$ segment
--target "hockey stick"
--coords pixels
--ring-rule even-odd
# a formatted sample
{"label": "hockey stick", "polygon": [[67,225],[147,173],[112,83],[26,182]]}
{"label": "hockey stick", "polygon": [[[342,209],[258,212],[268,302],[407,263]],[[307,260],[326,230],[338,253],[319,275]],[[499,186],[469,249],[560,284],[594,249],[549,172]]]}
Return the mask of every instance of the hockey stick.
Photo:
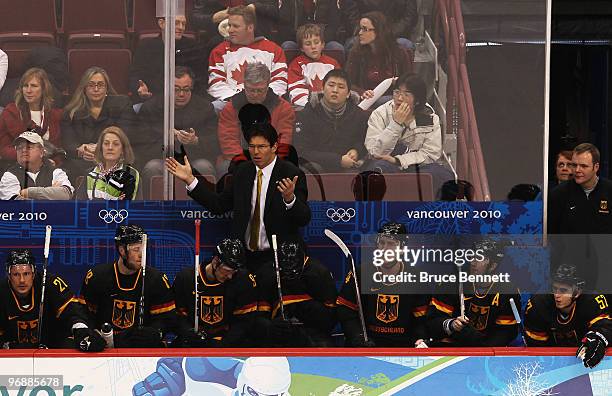
{"label": "hockey stick", "polygon": [[280,270],[278,257],[277,250],[277,239],[275,233],[272,236],[272,242],[274,254],[276,274],[277,286],[280,306],[281,314],[282,319],[286,321],[287,320],[285,315],[282,290],[280,276]]}
{"label": "hockey stick", "polygon": [[359,316],[363,333],[364,341],[367,342],[369,341],[366,329],[365,321],[363,312],[363,308],[360,293],[360,291],[356,276],[356,270],[354,260],[352,255],[350,251],[344,242],[340,239],[341,238],[329,229],[324,230],[325,235],[331,239],[342,251],[346,258],[350,258],[351,267],[353,272],[354,283]]}
{"label": "hockey stick", "polygon": [[194,312],[194,330],[197,334],[199,330],[199,302],[198,285],[199,267],[200,261],[199,257],[200,249],[200,230],[201,220],[196,218],[195,223],[195,245],[194,282],[195,297]]}
{"label": "hockey stick", "polygon": [[145,306],[145,283],[146,269],[147,247],[147,234],[142,234],[141,256],[142,278],[142,284],[140,300],[139,309],[139,322],[138,327],[142,328],[144,324]]}
{"label": "hockey stick", "polygon": [[524,345],[527,346],[526,340],[524,335],[525,333],[525,329],[523,324],[519,313],[515,302],[513,298],[510,298],[509,301],[515,319],[519,327],[520,334]]}
{"label": "hockey stick", "polygon": [[42,342],[42,329],[43,325],[44,303],[45,295],[47,272],[49,252],[52,226],[47,224],[46,229],[44,247],[44,259],[42,279],[41,292],[41,296],[39,309],[38,316],[38,337],[39,347],[44,347],[44,344]]}

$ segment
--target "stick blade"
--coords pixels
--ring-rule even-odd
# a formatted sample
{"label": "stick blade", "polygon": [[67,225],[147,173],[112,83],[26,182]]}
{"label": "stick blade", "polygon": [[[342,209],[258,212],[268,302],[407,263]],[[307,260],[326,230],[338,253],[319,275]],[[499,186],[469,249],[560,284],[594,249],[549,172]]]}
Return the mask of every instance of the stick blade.
{"label": "stick blade", "polygon": [[344,242],[343,242],[339,236],[329,229],[325,229],[324,231],[325,235],[329,238],[343,251],[344,255],[348,258],[350,254],[350,252],[348,248]]}

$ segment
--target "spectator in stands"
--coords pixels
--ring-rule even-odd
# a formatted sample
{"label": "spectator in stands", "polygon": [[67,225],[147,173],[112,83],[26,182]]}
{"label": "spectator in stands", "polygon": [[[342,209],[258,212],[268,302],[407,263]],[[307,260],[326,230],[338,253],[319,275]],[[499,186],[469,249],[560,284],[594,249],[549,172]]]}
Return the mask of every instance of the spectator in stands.
{"label": "spectator in stands", "polygon": [[[373,89],[385,79],[399,76],[412,71],[412,59],[408,51],[398,45],[395,41],[387,25],[384,15],[379,12],[372,12],[364,15],[359,24],[359,44],[354,46],[349,53],[346,69],[355,91],[359,93],[362,99],[366,99],[374,97]],[[375,105],[379,105],[391,99],[387,92]]]}
{"label": "spectator in stands", "polygon": [[[375,11],[380,12],[385,16],[388,28],[391,32],[392,37],[397,40],[398,44],[407,49],[411,49],[415,46],[409,39],[418,21],[417,0],[345,0],[340,3],[341,10],[347,24],[346,29],[347,33],[352,34],[355,28],[359,23],[364,14]],[[349,39],[345,46],[347,51],[350,51],[355,39]]]}
{"label": "spectator in stands", "polygon": [[373,160],[367,165],[367,169],[386,173],[409,172],[423,172],[432,174],[435,193],[448,180],[454,180],[454,175],[444,167],[436,162],[442,156],[442,136],[439,118],[426,102],[426,85],[418,75],[408,73],[401,76],[395,83],[393,87],[393,99],[373,111],[369,118],[365,146]]}
{"label": "spectator in stands", "polygon": [[244,81],[244,91],[234,95],[219,115],[218,134],[221,151],[221,159],[217,165],[217,172],[219,176],[225,174],[233,157],[243,153],[242,147],[247,144],[241,141],[241,125],[238,115],[241,108],[248,103],[265,105],[271,116],[271,124],[276,130],[279,136],[279,144],[288,145],[292,144],[292,137],[295,120],[295,113],[290,104],[269,89],[272,83],[270,71],[265,64],[257,62],[245,64]]}
{"label": "spectator in stands", "polygon": [[322,53],[325,43],[322,29],[319,25],[311,24],[307,24],[299,27],[296,35],[297,41],[303,53],[295,58],[289,66],[288,73],[288,83],[289,95],[292,105],[302,107],[306,105],[310,92],[316,92],[317,93],[323,90],[322,81],[329,70],[341,68],[336,60]]}
{"label": "spectator in stands", "polygon": [[[1,90],[5,83],[8,70],[8,58],[7,54],[0,49],[0,90]],[[1,112],[1,107],[0,110]]]}
{"label": "spectator in stands", "polygon": [[[68,90],[70,78],[68,67],[68,62],[66,52],[60,48],[46,45],[39,47],[34,47],[28,51],[25,61],[17,68],[21,70],[27,70],[31,68],[39,68],[45,70],[47,77],[51,84],[54,101],[54,105],[59,108],[64,106],[64,95]],[[14,93],[20,86],[20,81],[20,77],[7,78],[0,93],[0,106],[5,106],[14,101]]]}
{"label": "spectator in stands", "polygon": [[106,71],[100,67],[94,66],[85,71],[69,103],[65,106],[63,118],[61,124],[63,146],[66,150],[69,160],[66,167],[71,178],[84,175],[95,162],[94,154],[96,150],[96,142],[100,134],[106,127],[115,125],[125,128],[128,121],[134,116],[129,97],[117,94]]}
{"label": "spectator in stands", "polygon": [[573,154],[571,150],[563,150],[558,153],[556,163],[556,180],[557,184],[573,179],[574,175],[574,171],[571,160]]}
{"label": "spectator in stands", "polygon": [[[229,18],[229,9],[239,6],[246,6],[255,14],[258,21],[255,31],[256,35],[273,39],[272,34],[273,29],[278,23],[278,0],[195,0],[191,17],[191,22],[194,27],[214,34],[217,30],[218,25],[224,20]],[[219,42],[223,40],[221,36],[215,35]]]}
{"label": "spectator in stands", "polygon": [[15,101],[7,105],[0,116],[0,156],[6,160],[16,160],[16,154],[13,142],[15,138],[25,130],[30,128],[40,134],[44,141],[49,141],[55,146],[59,146],[61,141],[60,134],[60,121],[62,117],[62,109],[54,107],[53,89],[45,71],[39,68],[30,68],[22,76],[19,84],[19,88],[15,93]]}
{"label": "spectator in stands", "polygon": [[[174,143],[175,149],[182,145],[191,160],[192,166],[202,174],[215,174],[214,159],[220,154],[216,131],[217,125],[217,116],[211,103],[208,99],[192,93],[194,77],[193,72],[188,67],[178,66],[175,70],[175,86]],[[139,113],[140,130],[130,138],[138,155],[136,166],[143,170],[143,188],[144,196],[148,197],[149,184],[151,176],[163,174],[163,163],[160,150],[164,134],[163,129],[164,99],[161,95],[144,103]]]}
{"label": "spectator in stands", "polygon": [[129,140],[121,128],[115,126],[111,126],[104,129],[97,140],[94,156],[97,164],[87,175],[85,184],[79,187],[77,195],[78,199],[85,199],[94,200],[98,199],[109,200],[131,200],[136,199],[138,193],[140,181],[139,172],[131,165],[134,161],[134,155]]}
{"label": "spectator in stands", "polygon": [[612,202],[612,181],[607,178],[598,176],[600,165],[600,153],[597,147],[590,143],[582,143],[574,148],[572,158],[572,166],[574,170],[574,178],[560,184],[551,190],[548,196],[548,232],[555,234],[612,234],[612,218],[610,214],[610,202]]}
{"label": "spectator in stands", "polygon": [[343,45],[336,41],[336,36],[340,23],[340,12],[338,7],[339,2],[335,0],[307,0],[299,2],[289,1],[280,2],[279,11],[279,40],[283,49],[300,49],[298,37],[298,44],[291,40],[295,37],[295,33],[301,25],[308,24],[316,24],[320,26],[326,37],[329,40],[325,46],[326,51],[331,49],[344,51]]}
{"label": "spectator in stands", "polygon": [[[135,52],[129,74],[129,86],[135,102],[142,102],[150,98],[155,95],[163,95],[164,89],[163,85],[164,79],[164,47],[165,17],[157,17],[157,23],[161,31],[158,37],[145,39],[140,42]],[[184,34],[187,22],[185,15],[176,14],[175,19],[175,61],[177,65],[183,65],[195,67],[202,62],[198,56],[194,57],[188,55],[197,52],[195,40],[189,37],[185,37]]]}
{"label": "spectator in stands", "polygon": [[214,48],[209,57],[209,94],[217,100],[213,104],[219,112],[224,106],[227,99],[242,91],[244,87],[244,77],[247,64],[258,62],[264,64],[271,72],[270,86],[276,95],[281,96],[287,92],[287,66],[284,52],[278,45],[271,41],[261,37],[255,38],[254,32],[256,21],[255,15],[249,7],[241,6],[228,9],[229,19],[229,41],[225,41]]}
{"label": "spectator in stands", "polygon": [[7,200],[37,199],[46,200],[65,200],[70,199],[74,190],[65,172],[61,169],[55,167],[52,161],[46,158],[43,138],[36,131],[24,131],[13,142],[13,146],[16,152],[16,163],[7,169],[3,174],[0,180],[0,199]]}
{"label": "spectator in stands", "polygon": [[303,111],[298,112],[297,116],[299,129],[294,136],[295,145],[306,173],[323,172],[353,172],[363,164],[362,158],[367,154],[363,142],[366,134],[368,113],[360,109],[356,104],[357,98],[351,95],[351,84],[345,71],[339,69],[329,71],[323,81],[323,92],[313,95]]}

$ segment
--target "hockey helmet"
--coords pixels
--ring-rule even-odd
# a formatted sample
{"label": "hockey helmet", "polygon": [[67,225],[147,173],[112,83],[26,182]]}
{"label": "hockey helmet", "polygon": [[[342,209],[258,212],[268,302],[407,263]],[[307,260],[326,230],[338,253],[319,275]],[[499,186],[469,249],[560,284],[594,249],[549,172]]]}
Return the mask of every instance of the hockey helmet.
{"label": "hockey helmet", "polygon": [[256,395],[275,395],[290,396],[288,392],[291,384],[291,374],[289,364],[286,357],[251,357],[246,360],[238,377],[237,382],[237,388],[238,394],[247,396]]}
{"label": "hockey helmet", "polygon": [[6,262],[6,269],[7,275],[10,271],[10,267],[17,265],[28,265],[28,264],[32,267],[32,271],[36,270],[35,269],[35,259],[30,249],[15,249],[10,251],[7,257]]}
{"label": "hockey helmet", "polygon": [[555,271],[552,278],[552,281],[564,284],[568,284],[580,289],[584,289],[586,282],[578,273],[577,267],[572,264],[563,263],[559,265],[559,266]]}
{"label": "hockey helmet", "polygon": [[244,249],[242,242],[238,239],[234,239],[226,238],[217,244],[216,249],[216,255],[221,261],[225,265],[235,270],[238,270],[244,267],[246,261],[246,257]]}
{"label": "hockey helmet", "polygon": [[115,243],[117,247],[121,245],[126,246],[130,244],[141,242],[143,235],[145,232],[141,226],[133,224],[128,225],[121,225],[117,228],[115,236]]}
{"label": "hockey helmet", "polygon": [[294,280],[299,278],[304,268],[304,251],[300,243],[284,241],[280,244],[278,255],[280,271],[280,275],[283,280]]}
{"label": "hockey helmet", "polygon": [[397,240],[403,244],[405,242],[407,234],[407,230],[404,224],[393,222],[389,222],[382,225],[378,230],[377,241],[377,245],[381,237],[391,238]]}
{"label": "hockey helmet", "polygon": [[501,242],[488,238],[487,238],[476,241],[474,244],[474,250],[481,250],[485,258],[488,258],[491,263],[498,263],[504,256],[504,246]]}

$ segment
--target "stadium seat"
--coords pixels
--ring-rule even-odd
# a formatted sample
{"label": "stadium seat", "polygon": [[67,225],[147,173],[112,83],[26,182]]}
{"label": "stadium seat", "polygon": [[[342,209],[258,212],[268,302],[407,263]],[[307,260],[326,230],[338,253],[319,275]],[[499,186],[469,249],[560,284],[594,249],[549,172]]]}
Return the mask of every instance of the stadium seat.
{"label": "stadium seat", "polygon": [[127,18],[125,1],[120,0],[62,0],[62,30],[66,37],[66,49],[79,48],[127,48]]}
{"label": "stadium seat", "polygon": [[[0,2],[0,46],[3,50],[10,49],[26,49],[42,45],[55,45],[55,39],[57,30],[55,4],[55,0],[19,0],[18,2],[4,1]],[[24,44],[28,42],[33,42],[30,44]]]}
{"label": "stadium seat", "polygon": [[159,32],[159,28],[156,21],[156,0],[133,0],[133,25],[131,29],[135,36],[135,43],[143,38],[142,35],[146,35],[148,37],[153,32],[156,36]]}
{"label": "stadium seat", "polygon": [[[175,178],[174,191],[175,200],[190,200],[191,198],[187,195],[187,191],[185,187],[185,183],[184,183],[177,178]],[[207,186],[211,191],[215,191],[216,177],[213,175],[200,175],[196,177],[199,179],[199,183],[205,180]]]}
{"label": "stadium seat", "polygon": [[353,181],[356,175],[357,174],[341,173],[329,173],[325,174],[320,174],[323,185],[322,196],[328,201],[355,201],[355,196],[353,192]]}
{"label": "stadium seat", "polygon": [[[163,200],[164,185],[163,184],[163,175],[157,175],[150,178],[150,191],[148,199],[153,200]],[[175,178],[174,187],[175,200],[190,200],[187,194],[184,183],[179,180]],[[198,178],[200,181],[203,179],[207,182],[206,185],[211,191],[215,190],[216,179],[214,175],[199,175]]]}
{"label": "stadium seat", "polygon": [[69,70],[71,78],[71,93],[75,89],[84,71],[93,66],[98,66],[104,68],[107,72],[116,91],[120,94],[128,94],[129,90],[128,85],[128,76],[131,59],[131,52],[127,49],[73,49],[68,51],[68,58]]}
{"label": "stadium seat", "polygon": [[6,53],[6,50],[15,49],[25,50],[42,46],[54,46],[56,43],[56,38],[53,33],[41,32],[21,32],[19,33],[0,33],[0,46]]}
{"label": "stadium seat", "polygon": [[25,71],[25,63],[29,53],[29,49],[2,49],[8,55],[9,66],[7,74],[7,78],[20,78]]}
{"label": "stadium seat", "polygon": [[[323,197],[322,187],[323,189],[322,180],[318,175],[306,174],[306,179],[308,191],[308,201],[320,201],[324,200]],[[321,183],[318,182],[321,181]]]}
{"label": "stadium seat", "polygon": [[[399,173],[395,174],[387,174],[383,175],[377,174],[370,174],[368,177],[367,189],[368,189],[367,195],[369,200],[400,201],[432,201],[434,197],[432,177],[431,174],[425,173],[415,174],[417,173]],[[376,178],[383,176],[385,182],[381,184]],[[386,190],[381,191],[382,187]]]}

